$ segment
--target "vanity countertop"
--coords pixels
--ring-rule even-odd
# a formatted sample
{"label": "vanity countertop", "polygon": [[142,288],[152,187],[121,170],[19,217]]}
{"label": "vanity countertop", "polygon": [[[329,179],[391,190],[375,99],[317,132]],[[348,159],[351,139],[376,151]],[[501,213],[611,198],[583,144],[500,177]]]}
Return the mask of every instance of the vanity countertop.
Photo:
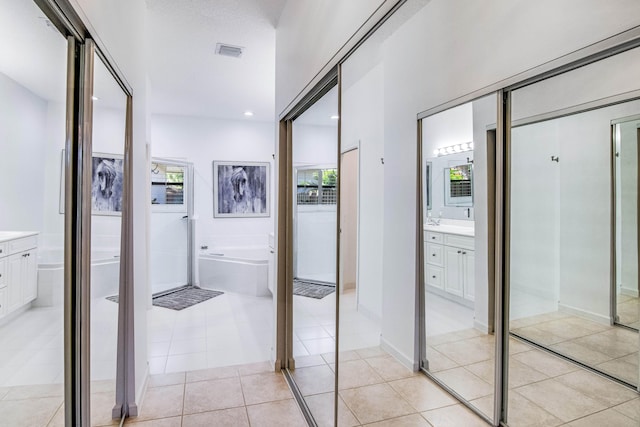
{"label": "vanity countertop", "polygon": [[30,236],[37,235],[38,233],[39,232],[29,231],[0,231],[0,243],[7,241]]}
{"label": "vanity countertop", "polygon": [[447,224],[433,225],[424,225],[424,228],[425,231],[453,234],[461,235],[463,236],[474,237],[475,233],[475,228],[473,227],[454,225]]}

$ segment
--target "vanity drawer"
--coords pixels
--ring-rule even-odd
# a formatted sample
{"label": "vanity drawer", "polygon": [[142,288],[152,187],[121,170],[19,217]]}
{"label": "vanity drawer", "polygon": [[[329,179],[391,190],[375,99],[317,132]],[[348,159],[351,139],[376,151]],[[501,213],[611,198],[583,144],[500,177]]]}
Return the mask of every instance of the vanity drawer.
{"label": "vanity drawer", "polygon": [[1,243],[0,244],[0,258],[8,256],[8,242],[3,242]]}
{"label": "vanity drawer", "polygon": [[429,285],[443,290],[443,282],[444,270],[443,268],[431,265],[427,265],[425,273],[425,282]]}
{"label": "vanity drawer", "polygon": [[443,266],[443,245],[437,244],[427,242],[426,245],[425,255],[426,261],[429,264],[435,265],[441,267]]}
{"label": "vanity drawer", "polygon": [[432,232],[427,232],[426,235],[425,239],[427,242],[436,243],[443,243],[443,235],[442,233]]}
{"label": "vanity drawer", "polygon": [[465,249],[474,250],[475,248],[475,241],[474,237],[470,237],[450,234],[445,235],[445,244],[449,246],[453,246]]}
{"label": "vanity drawer", "polygon": [[37,247],[37,237],[35,234],[34,236],[30,236],[10,241],[8,243],[9,248],[8,249],[10,254],[13,254]]}

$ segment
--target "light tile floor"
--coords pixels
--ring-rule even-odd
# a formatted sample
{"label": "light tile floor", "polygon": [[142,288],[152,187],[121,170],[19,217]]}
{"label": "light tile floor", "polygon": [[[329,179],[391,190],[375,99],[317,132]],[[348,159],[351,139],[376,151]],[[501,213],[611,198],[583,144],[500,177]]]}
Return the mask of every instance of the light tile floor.
{"label": "light tile floor", "polygon": [[274,329],[273,301],[271,297],[255,297],[227,292],[222,295],[181,311],[177,311],[154,307],[148,313],[148,350],[150,373],[155,374],[187,371],[263,361],[271,358]]}
{"label": "light tile floor", "polygon": [[[569,425],[583,426],[616,425],[640,425],[640,401],[636,392],[555,356],[512,338],[510,342],[509,373],[509,426],[544,426]],[[493,335],[486,335],[473,328],[473,310],[429,294],[427,305],[428,354],[430,371],[488,416],[493,413],[494,365],[495,344]],[[588,356],[593,363],[605,364],[620,359],[633,366],[625,372],[637,379],[638,333],[621,328],[598,324],[548,310],[555,310],[552,303],[541,298],[527,299],[516,293],[513,310],[521,316],[510,323],[514,331],[523,331],[564,353],[584,358]],[[601,423],[605,416],[611,417],[606,423]]]}
{"label": "light tile floor", "polygon": [[623,327],[606,325],[568,314],[559,312],[553,312],[519,319],[510,322],[512,332],[564,355],[593,367],[613,376],[634,384],[638,384],[639,370],[639,341],[638,332]]}

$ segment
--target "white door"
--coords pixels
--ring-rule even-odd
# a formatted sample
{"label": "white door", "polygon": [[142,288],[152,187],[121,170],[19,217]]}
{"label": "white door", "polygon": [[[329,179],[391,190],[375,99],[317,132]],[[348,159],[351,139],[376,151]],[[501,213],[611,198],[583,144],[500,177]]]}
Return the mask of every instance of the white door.
{"label": "white door", "polygon": [[460,258],[462,257],[461,250],[455,247],[445,246],[444,253],[445,251],[445,291],[463,298],[462,272]]}
{"label": "white door", "polygon": [[150,253],[151,265],[151,286],[153,294],[186,285],[190,283],[190,243],[189,232],[193,191],[190,176],[191,164],[161,159],[152,159],[151,176],[151,214],[150,235],[151,249]]}
{"label": "white door", "polygon": [[340,226],[341,230],[340,237],[340,273],[342,290],[347,289],[354,289],[356,286],[358,254],[358,238],[357,234],[358,216],[358,148],[342,154],[342,166],[340,180],[340,200],[341,204],[340,215]]}
{"label": "white door", "polygon": [[16,309],[22,305],[22,299],[21,286],[23,262],[24,254],[20,253],[11,256],[8,258],[7,267],[8,274],[7,289],[7,313],[8,313]]}
{"label": "white door", "polygon": [[22,259],[22,281],[23,291],[22,300],[23,304],[27,304],[37,298],[37,251],[34,249],[26,253],[27,256]]}
{"label": "white door", "polygon": [[469,250],[463,250],[464,286],[464,298],[473,302],[475,298],[475,251]]}

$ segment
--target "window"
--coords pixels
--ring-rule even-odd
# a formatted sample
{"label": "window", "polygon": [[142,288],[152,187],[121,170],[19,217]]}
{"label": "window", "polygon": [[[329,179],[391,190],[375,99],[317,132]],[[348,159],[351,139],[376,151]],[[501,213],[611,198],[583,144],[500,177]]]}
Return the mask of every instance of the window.
{"label": "window", "polygon": [[151,203],[154,205],[184,205],[184,180],[185,170],[184,166],[179,166],[152,162],[151,166]]}
{"label": "window", "polygon": [[330,205],[337,204],[337,169],[308,169],[304,170],[299,170],[297,176],[297,205]]}

